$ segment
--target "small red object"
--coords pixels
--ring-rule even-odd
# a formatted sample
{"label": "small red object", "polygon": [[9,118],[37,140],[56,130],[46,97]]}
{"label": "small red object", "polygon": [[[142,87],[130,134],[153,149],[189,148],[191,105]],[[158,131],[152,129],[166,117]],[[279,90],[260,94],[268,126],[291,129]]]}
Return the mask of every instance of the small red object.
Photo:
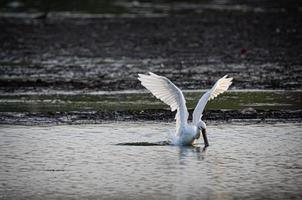
{"label": "small red object", "polygon": [[240,54],[243,55],[241,54],[246,54],[247,53],[247,49],[243,48],[240,49]]}

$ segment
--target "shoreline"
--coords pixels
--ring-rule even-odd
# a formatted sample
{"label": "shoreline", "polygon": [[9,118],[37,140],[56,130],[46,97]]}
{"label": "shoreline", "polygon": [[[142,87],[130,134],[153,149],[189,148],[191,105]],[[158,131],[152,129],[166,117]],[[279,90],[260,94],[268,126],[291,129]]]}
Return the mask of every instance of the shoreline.
{"label": "shoreline", "polygon": [[[80,91],[76,92],[72,91],[51,91],[48,90],[41,93],[30,92],[22,93],[6,93],[0,94],[0,124],[22,124],[27,125],[58,124],[101,123],[109,121],[136,121],[141,120],[152,121],[154,120],[172,122],[174,121],[175,113],[170,111],[169,107],[158,100],[150,93],[146,90],[110,91],[94,91],[86,92]],[[301,96],[302,94],[301,90],[230,90],[216,99],[208,103],[204,116],[204,120],[222,121],[243,120],[255,120],[260,122],[279,121],[293,121],[300,122],[302,118]],[[183,90],[186,100],[186,104],[191,117],[193,110],[201,96],[206,90]]]}
{"label": "shoreline", "polygon": [[[88,124],[101,124],[109,122],[145,121],[166,122],[173,123],[174,121],[175,113],[167,110],[161,110],[126,111],[102,112],[101,111],[89,112],[49,112],[45,113],[25,112],[0,112],[0,124],[5,125],[26,125],[30,126],[41,125],[65,125]],[[211,123],[220,122],[224,123],[229,122],[260,123],[302,123],[302,110],[290,111],[276,111],[252,110],[246,109],[244,110],[218,110],[206,111],[203,118],[206,121]],[[193,113],[191,109],[189,113]]]}

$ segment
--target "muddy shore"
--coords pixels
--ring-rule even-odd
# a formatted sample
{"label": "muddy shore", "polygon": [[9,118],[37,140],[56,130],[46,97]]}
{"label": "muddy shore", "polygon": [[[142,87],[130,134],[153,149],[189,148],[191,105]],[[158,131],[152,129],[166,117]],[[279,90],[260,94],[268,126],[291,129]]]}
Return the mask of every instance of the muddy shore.
{"label": "muddy shore", "polygon": [[[285,9],[266,9],[268,8],[226,6],[218,9],[214,6],[205,9],[204,5],[182,4],[179,10],[168,13],[154,14],[152,8],[167,9],[167,4],[153,5],[149,7],[141,3],[139,9],[132,5],[125,15],[92,14],[55,12],[18,15],[11,15],[0,12],[0,93],[10,95],[25,93],[71,92],[79,92],[84,93],[104,91],[143,90],[137,79],[137,74],[151,71],[169,78],[182,89],[205,89],[211,87],[216,80],[226,74],[235,78],[231,89],[245,89],[302,90],[302,13],[300,8],[295,6]],[[42,112],[36,111],[37,107],[20,102],[16,108],[26,111],[19,111],[10,104],[12,108],[5,106],[7,99],[2,99],[2,107],[5,111],[0,112],[0,124],[19,124],[24,125],[102,123],[107,121],[148,120],[173,121],[175,114],[165,109],[141,109],[136,110],[118,109],[114,112],[95,108],[88,112],[79,110]],[[204,116],[205,120],[241,121],[246,119],[257,122],[282,121],[301,122],[302,117],[301,109],[260,109],[251,107],[251,109],[215,109],[207,111]]]}
{"label": "muddy shore", "polygon": [[[157,110],[128,111],[122,111],[108,112],[104,111],[88,112],[50,112],[46,113],[26,112],[21,113],[15,112],[5,112],[0,114],[0,124],[29,125],[51,125],[74,124],[98,124],[113,121],[117,122],[120,121],[157,121],[172,122],[174,121],[175,113],[173,113],[168,110]],[[261,110],[248,112],[248,110],[213,110],[205,112],[203,119],[208,123],[216,123],[229,121],[230,122],[238,122],[259,123],[293,122],[298,123],[302,122],[302,110],[292,111],[269,111]],[[190,112],[192,115],[192,110]]]}
{"label": "muddy shore", "polygon": [[166,76],[171,79],[182,89],[198,89],[210,87],[216,79],[227,73],[234,78],[233,88],[240,89],[301,89],[302,77],[302,11],[270,12],[214,11],[206,11],[199,14],[186,15],[118,17],[102,17],[58,16],[49,14],[46,18],[40,19],[30,17],[20,18],[0,16],[0,90],[6,92],[39,91],[47,89],[60,90],[83,90],[88,91],[103,90],[107,91],[131,89],[142,89],[137,80],[137,73],[145,73],[150,71]]}

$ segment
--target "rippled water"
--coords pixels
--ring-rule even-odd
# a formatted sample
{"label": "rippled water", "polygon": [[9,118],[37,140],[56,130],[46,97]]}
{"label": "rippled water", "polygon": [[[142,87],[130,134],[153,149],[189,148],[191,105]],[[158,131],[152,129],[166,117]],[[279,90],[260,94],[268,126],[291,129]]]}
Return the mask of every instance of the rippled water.
{"label": "rippled water", "polygon": [[195,147],[161,146],[121,146],[115,144],[123,142],[154,142],[166,140],[168,134],[174,127],[174,123],[128,122],[95,125],[34,126],[16,126],[0,125],[0,199],[102,199],[238,199],[302,199],[302,150],[301,145],[302,141],[301,124],[291,124],[287,123],[277,124],[210,124],[208,127],[210,147],[204,152],[202,141]]}

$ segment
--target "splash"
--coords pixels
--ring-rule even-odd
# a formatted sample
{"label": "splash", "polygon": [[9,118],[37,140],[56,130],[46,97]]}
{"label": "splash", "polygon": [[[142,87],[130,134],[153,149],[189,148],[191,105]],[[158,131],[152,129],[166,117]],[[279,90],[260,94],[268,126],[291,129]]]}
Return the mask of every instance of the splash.
{"label": "splash", "polygon": [[174,131],[168,130],[167,133],[167,140],[170,141],[171,145],[179,145],[179,136],[177,134],[176,135]]}

